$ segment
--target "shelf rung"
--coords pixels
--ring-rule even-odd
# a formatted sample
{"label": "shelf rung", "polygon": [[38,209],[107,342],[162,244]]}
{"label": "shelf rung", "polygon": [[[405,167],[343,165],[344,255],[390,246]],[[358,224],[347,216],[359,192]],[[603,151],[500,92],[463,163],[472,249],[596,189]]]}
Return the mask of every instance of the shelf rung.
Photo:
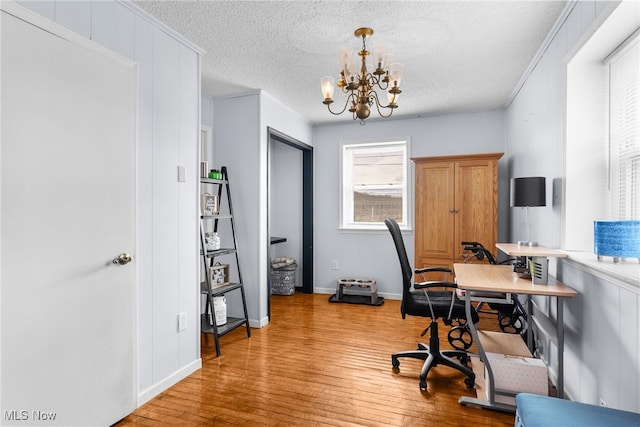
{"label": "shelf rung", "polygon": [[229,214],[217,214],[215,215],[201,215],[201,219],[231,219],[233,215]]}
{"label": "shelf rung", "polygon": [[[212,287],[212,292],[213,296],[221,295],[225,293],[230,292],[243,286],[239,283],[229,283],[224,285]],[[208,294],[208,290],[206,281],[201,282],[201,294]]]}
{"label": "shelf rung", "polygon": [[[243,318],[227,317],[227,323],[223,325],[217,326],[218,332],[218,336],[221,336],[248,322]],[[201,332],[205,333],[214,334],[214,327],[210,324],[209,319],[207,314],[201,314]]]}
{"label": "shelf rung", "polygon": [[[237,250],[233,248],[223,248],[215,250],[211,251],[207,251],[205,255],[209,258],[224,255],[230,254],[234,254]],[[202,249],[200,253],[202,254]]]}
{"label": "shelf rung", "polygon": [[512,334],[490,331],[478,331],[478,335],[483,348],[486,352],[513,355],[511,356],[533,357],[522,338],[519,334]]}
{"label": "shelf rung", "polygon": [[215,179],[205,178],[201,178],[200,181],[201,183],[208,184],[218,184],[223,185],[228,183],[228,181],[227,180]]}

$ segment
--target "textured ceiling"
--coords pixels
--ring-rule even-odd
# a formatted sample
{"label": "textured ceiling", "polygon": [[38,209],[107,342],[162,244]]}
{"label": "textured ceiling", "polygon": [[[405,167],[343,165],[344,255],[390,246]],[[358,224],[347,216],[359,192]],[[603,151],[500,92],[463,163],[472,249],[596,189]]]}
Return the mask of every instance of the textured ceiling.
{"label": "textured ceiling", "polygon": [[[563,1],[197,1],[134,1],[142,8],[207,51],[202,58],[202,91],[207,97],[261,89],[316,123],[352,120],[349,113],[333,117],[326,110],[319,87],[320,78],[325,75],[338,76],[337,53],[342,46],[355,51],[361,48],[361,41],[352,34],[356,28],[366,26],[376,31],[368,43],[369,50],[382,43],[405,67],[401,98],[393,117],[411,117],[503,107],[565,5]],[[336,90],[334,107],[346,98]],[[378,116],[373,111],[371,120]]]}

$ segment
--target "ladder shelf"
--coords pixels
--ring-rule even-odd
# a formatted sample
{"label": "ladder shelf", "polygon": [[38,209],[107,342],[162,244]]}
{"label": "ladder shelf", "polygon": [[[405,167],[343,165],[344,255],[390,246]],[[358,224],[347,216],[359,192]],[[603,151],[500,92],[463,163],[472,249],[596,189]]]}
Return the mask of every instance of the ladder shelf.
{"label": "ladder shelf", "polygon": [[[214,335],[216,348],[216,356],[221,356],[219,337],[239,327],[245,325],[248,337],[251,337],[245,293],[242,278],[238,254],[236,233],[227,168],[221,167],[222,179],[215,179],[201,178],[201,185],[213,186],[217,191],[218,211],[225,196],[228,206],[228,214],[215,213],[200,216],[200,254],[204,268],[204,279],[200,284],[200,291],[202,295],[206,295],[206,306],[200,322],[201,332]],[[242,302],[244,317],[227,317],[226,323],[222,325],[217,325],[214,306],[214,297],[223,296],[230,292],[240,292]],[[211,275],[209,269],[216,266],[219,260],[230,256],[234,257],[228,264],[235,263],[238,279],[230,283],[212,284]],[[217,233],[219,225],[223,223],[230,227],[233,246],[227,243],[226,247],[213,250],[206,250],[206,229],[212,229]]]}

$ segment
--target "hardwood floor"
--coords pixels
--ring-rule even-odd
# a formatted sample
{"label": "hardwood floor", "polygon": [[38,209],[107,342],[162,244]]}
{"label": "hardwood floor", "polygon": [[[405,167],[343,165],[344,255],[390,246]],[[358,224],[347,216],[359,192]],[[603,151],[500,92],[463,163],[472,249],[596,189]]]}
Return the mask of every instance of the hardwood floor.
{"label": "hardwood floor", "polygon": [[[247,338],[243,327],[221,337],[221,356],[216,358],[213,336],[202,336],[203,368],[164,392],[118,423],[118,427],[138,425],[147,426],[181,425],[186,426],[436,426],[490,426],[513,427],[514,415],[489,410],[462,406],[456,402],[461,395],[475,396],[475,390],[465,388],[463,374],[444,366],[433,368],[427,379],[428,391],[419,391],[418,378],[422,361],[403,359],[397,373],[392,369],[390,355],[394,352],[414,349],[422,331],[429,320],[413,317],[401,318],[398,301],[386,300],[380,307],[329,303],[328,294],[296,294],[292,296],[272,296],[272,322],[262,329],[252,329],[252,338]],[[483,328],[498,330],[497,318],[485,316],[481,321]],[[449,348],[446,336],[447,328],[441,328],[442,347]]]}

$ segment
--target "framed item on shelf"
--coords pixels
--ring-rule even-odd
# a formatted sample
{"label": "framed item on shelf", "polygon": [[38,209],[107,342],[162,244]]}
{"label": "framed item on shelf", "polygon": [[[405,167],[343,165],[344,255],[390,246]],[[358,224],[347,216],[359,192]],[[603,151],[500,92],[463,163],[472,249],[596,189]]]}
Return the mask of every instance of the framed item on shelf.
{"label": "framed item on shelf", "polygon": [[210,275],[210,280],[212,288],[219,287],[225,285],[229,283],[229,264],[217,264],[216,265],[209,267]]}
{"label": "framed item on shelf", "polygon": [[217,195],[211,195],[210,193],[206,193],[201,195],[201,211],[202,215],[215,215],[219,213],[219,204]]}

